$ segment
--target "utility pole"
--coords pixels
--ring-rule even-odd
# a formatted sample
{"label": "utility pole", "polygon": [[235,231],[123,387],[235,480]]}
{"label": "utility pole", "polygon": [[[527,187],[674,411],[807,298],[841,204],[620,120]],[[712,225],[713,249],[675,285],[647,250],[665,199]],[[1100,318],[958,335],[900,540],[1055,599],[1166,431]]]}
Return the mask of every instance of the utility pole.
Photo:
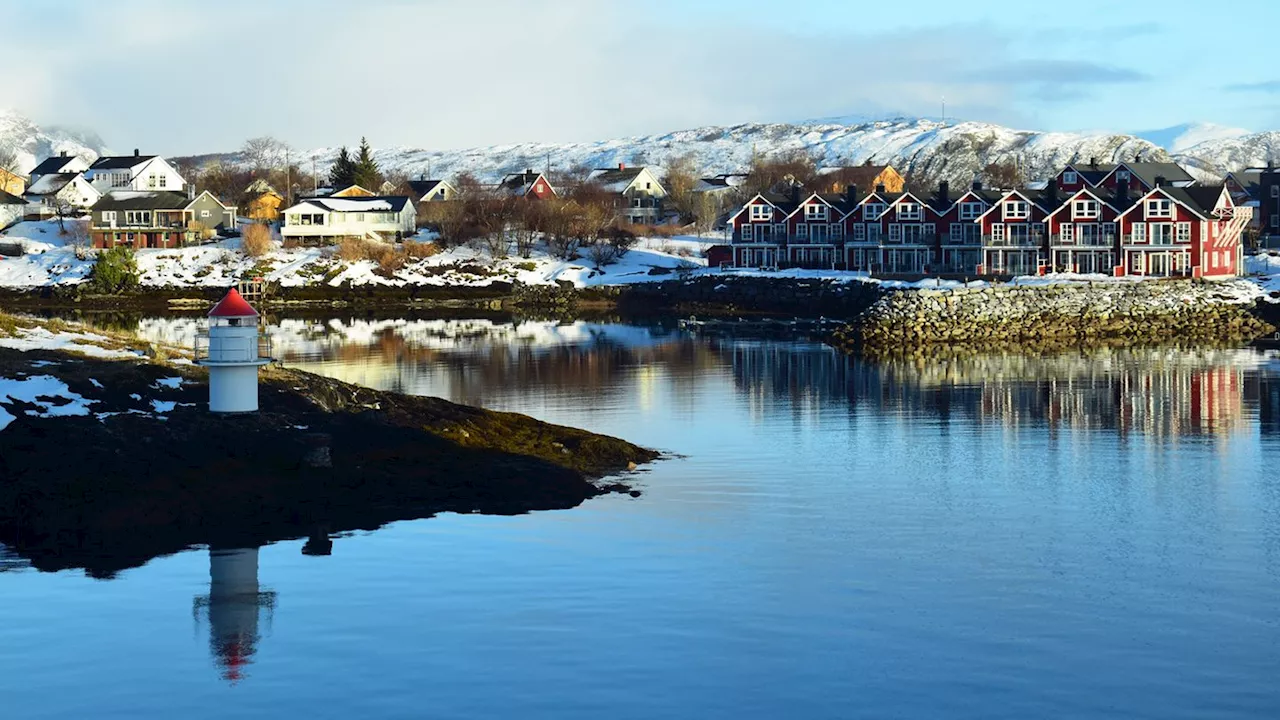
{"label": "utility pole", "polygon": [[286,146],[286,206],[292,206],[292,194],[291,171],[290,148]]}
{"label": "utility pole", "polygon": [[312,159],[312,165],[313,187],[313,198],[318,192],[318,177],[316,169],[316,160],[313,154]]}

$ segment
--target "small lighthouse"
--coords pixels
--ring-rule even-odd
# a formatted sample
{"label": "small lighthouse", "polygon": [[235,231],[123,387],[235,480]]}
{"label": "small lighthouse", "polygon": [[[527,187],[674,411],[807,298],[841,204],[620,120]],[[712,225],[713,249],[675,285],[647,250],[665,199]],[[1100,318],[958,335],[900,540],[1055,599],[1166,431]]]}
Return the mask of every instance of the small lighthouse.
{"label": "small lighthouse", "polygon": [[209,411],[217,413],[244,413],[258,411],[258,368],[272,362],[269,347],[259,332],[258,324],[259,314],[233,287],[227,294],[209,313],[209,326],[207,335],[196,339],[196,358],[198,364],[209,370]]}
{"label": "small lighthouse", "polygon": [[210,634],[209,638],[211,651],[224,679],[234,684],[244,678],[246,667],[252,663],[261,639],[260,624],[263,609],[268,610],[268,623],[276,604],[276,592],[262,590],[259,585],[259,548],[219,549],[209,550],[210,570],[210,589],[207,595],[196,597],[193,604],[193,613],[199,622],[202,610],[207,613]]}

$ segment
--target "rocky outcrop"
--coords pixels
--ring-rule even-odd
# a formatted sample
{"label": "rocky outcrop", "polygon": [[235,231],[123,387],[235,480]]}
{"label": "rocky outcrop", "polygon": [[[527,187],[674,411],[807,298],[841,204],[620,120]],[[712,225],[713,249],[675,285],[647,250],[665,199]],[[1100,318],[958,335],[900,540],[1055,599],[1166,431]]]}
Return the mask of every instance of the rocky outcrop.
{"label": "rocky outcrop", "polygon": [[1251,341],[1276,329],[1252,313],[1254,298],[1246,285],[1234,281],[1224,283],[1184,280],[1158,282],[1059,284],[1044,286],[1005,286],[942,290],[911,289],[889,292],[849,325],[833,334],[832,344],[845,349],[866,352],[907,351],[939,345],[989,347],[1016,345],[1028,349],[1085,343],[1136,344],[1171,342],[1213,343]]}
{"label": "rocky outcrop", "polygon": [[718,276],[629,285],[616,289],[616,302],[620,310],[633,312],[650,311],[676,312],[682,314],[770,314],[803,317],[854,318],[872,305],[883,293],[877,283],[836,281],[832,280]]}

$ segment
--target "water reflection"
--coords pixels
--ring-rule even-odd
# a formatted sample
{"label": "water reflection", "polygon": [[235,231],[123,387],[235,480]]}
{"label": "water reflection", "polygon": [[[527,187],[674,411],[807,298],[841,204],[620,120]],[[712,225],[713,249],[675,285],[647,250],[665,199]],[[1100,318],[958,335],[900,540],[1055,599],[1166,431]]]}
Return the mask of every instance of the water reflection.
{"label": "water reflection", "polygon": [[199,622],[203,620],[208,626],[210,651],[223,679],[234,684],[245,677],[248,665],[252,664],[261,638],[260,625],[265,613],[268,627],[276,604],[276,593],[259,586],[259,548],[254,548],[209,550],[210,593],[194,598],[193,613]]}

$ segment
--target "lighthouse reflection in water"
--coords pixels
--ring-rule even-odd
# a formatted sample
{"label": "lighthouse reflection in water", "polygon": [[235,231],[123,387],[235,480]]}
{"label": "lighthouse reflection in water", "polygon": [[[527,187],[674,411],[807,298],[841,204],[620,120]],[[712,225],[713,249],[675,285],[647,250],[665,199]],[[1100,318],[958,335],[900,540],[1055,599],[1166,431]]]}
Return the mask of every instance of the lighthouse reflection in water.
{"label": "lighthouse reflection in water", "polygon": [[193,610],[198,622],[202,619],[208,622],[211,652],[224,680],[234,683],[246,676],[247,665],[251,664],[261,638],[260,627],[265,612],[268,626],[275,605],[276,593],[260,589],[258,578],[259,548],[246,549],[210,549],[210,590],[208,595],[195,598]]}

